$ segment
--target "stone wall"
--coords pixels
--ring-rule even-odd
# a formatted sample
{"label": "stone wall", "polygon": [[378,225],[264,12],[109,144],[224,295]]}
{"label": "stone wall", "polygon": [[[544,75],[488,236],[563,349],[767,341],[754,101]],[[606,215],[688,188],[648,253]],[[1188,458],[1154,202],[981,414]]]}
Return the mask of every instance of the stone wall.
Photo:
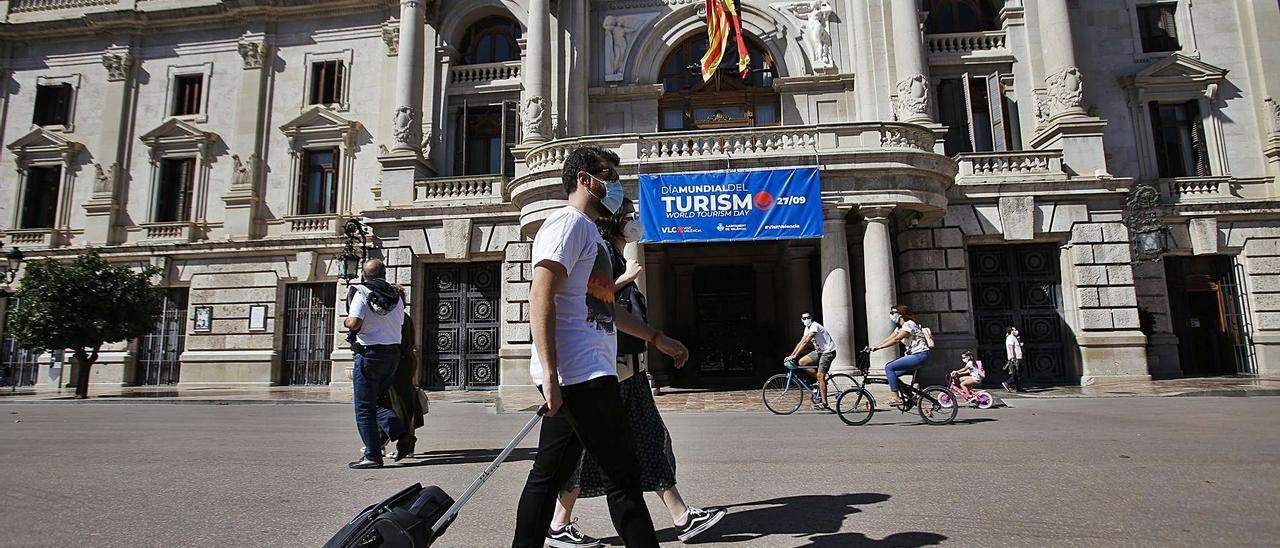
{"label": "stone wall", "polygon": [[932,329],[937,345],[930,357],[930,372],[937,374],[956,364],[962,351],[973,348],[976,344],[973,327],[967,259],[963,232],[958,226],[942,226],[911,228],[897,233],[897,260],[896,264],[898,301],[914,310],[921,325]]}
{"label": "stone wall", "polygon": [[502,344],[500,352],[500,394],[504,396],[529,392],[531,385],[528,370],[532,346],[529,322],[529,295],[533,272],[531,261],[532,241],[516,241],[506,244],[503,266],[503,287]]}
{"label": "stone wall", "polygon": [[1071,227],[1071,238],[1066,249],[1070,262],[1069,279],[1064,281],[1064,293],[1071,290],[1076,310],[1074,326],[1080,350],[1083,385],[1099,381],[1139,378],[1149,378],[1146,350],[1146,338],[1140,328],[1128,230],[1122,223],[1105,215],[1093,214],[1097,222],[1078,223]]}

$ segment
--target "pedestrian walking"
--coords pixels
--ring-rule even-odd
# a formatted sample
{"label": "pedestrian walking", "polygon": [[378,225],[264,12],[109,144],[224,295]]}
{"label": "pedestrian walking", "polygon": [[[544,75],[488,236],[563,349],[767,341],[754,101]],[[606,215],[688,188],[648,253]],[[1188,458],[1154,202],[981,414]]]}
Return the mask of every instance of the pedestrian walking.
{"label": "pedestrian walking", "polygon": [[[821,324],[814,320],[811,313],[805,311],[801,316],[801,320],[804,330],[802,337],[786,361],[794,361],[799,358],[798,366],[803,368],[817,365],[816,378],[820,393],[821,402],[813,406],[815,410],[828,410],[828,392],[825,377],[836,356],[836,345],[829,331]],[[812,344],[813,351],[801,357],[801,353]]]}
{"label": "pedestrian walking", "polygon": [[[723,509],[708,511],[687,505],[676,486],[676,463],[670,435],[654,402],[646,371],[642,369],[640,357],[647,349],[644,340],[619,332],[616,364],[622,404],[638,466],[641,488],[647,492],[655,492],[668,509],[681,541],[687,542],[714,526],[727,513]],[[647,321],[647,308],[644,296],[635,282],[643,268],[637,263],[623,259],[623,249],[627,243],[640,241],[643,236],[643,227],[631,201],[625,198],[620,210],[614,215],[596,220],[599,230],[606,243],[615,277],[615,308],[629,312],[643,321]],[[606,495],[605,476],[596,457],[588,453],[583,455],[579,468],[561,494],[546,542],[552,548],[595,548],[603,545],[599,540],[582,533],[572,516],[577,499]]]}
{"label": "pedestrian walking", "polygon": [[1023,388],[1021,382],[1021,365],[1023,358],[1023,345],[1016,327],[1010,326],[1007,330],[1007,335],[1005,340],[1006,356],[1007,360],[1004,368],[1009,377],[1002,384],[1005,390],[1009,392],[1022,392]]}
{"label": "pedestrian walking", "polygon": [[404,311],[403,300],[400,295],[385,279],[385,266],[381,260],[373,259],[366,262],[363,268],[364,280],[351,296],[348,316],[343,323],[346,328],[356,333],[352,348],[354,354],[353,381],[353,395],[356,427],[365,446],[362,458],[348,464],[353,469],[377,468],[383,466],[382,441],[383,431],[389,440],[397,440],[397,452],[400,453],[406,430],[390,405],[389,391],[399,363]]}
{"label": "pedestrian walking", "polygon": [[642,339],[673,358],[677,367],[682,367],[689,353],[683,344],[646,325],[625,310],[614,309],[614,279],[605,244],[593,220],[619,211],[624,197],[615,154],[595,147],[583,147],[568,154],[561,174],[569,205],[550,214],[534,237],[532,256],[534,270],[530,293],[530,319],[533,348],[530,370],[532,380],[546,398],[548,410],[541,426],[538,449],[518,505],[513,548],[542,548],[549,533],[558,494],[578,465],[584,449],[595,457],[604,473],[612,524],[625,545],[632,547],[658,547],[650,515],[644,503],[637,460],[631,444],[615,366],[617,351],[616,328]]}
{"label": "pedestrian walking", "polygon": [[[415,431],[424,425],[424,409],[419,394],[420,390],[416,384],[418,365],[416,350],[414,325],[411,317],[406,308],[403,317],[399,359],[389,393],[390,404],[401,424],[405,427],[405,431],[392,456],[393,461],[397,462],[414,454],[417,440]],[[401,285],[393,284],[403,302],[407,302],[405,291]]]}

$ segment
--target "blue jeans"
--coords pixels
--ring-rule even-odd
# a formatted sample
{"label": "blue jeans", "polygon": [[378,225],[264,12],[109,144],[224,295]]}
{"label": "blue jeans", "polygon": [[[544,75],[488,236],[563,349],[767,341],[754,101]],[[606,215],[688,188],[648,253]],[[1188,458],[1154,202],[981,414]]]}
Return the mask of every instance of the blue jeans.
{"label": "blue jeans", "polygon": [[400,357],[399,345],[387,345],[376,348],[366,348],[363,353],[354,356],[353,384],[355,420],[358,431],[365,447],[364,458],[381,462],[382,458],[379,429],[385,431],[390,439],[395,440],[401,437],[406,431],[390,405],[389,392]]}
{"label": "blue jeans", "polygon": [[885,366],[885,370],[888,384],[890,389],[895,392],[899,392],[899,376],[923,366],[927,362],[929,355],[929,351],[907,355],[892,361]]}

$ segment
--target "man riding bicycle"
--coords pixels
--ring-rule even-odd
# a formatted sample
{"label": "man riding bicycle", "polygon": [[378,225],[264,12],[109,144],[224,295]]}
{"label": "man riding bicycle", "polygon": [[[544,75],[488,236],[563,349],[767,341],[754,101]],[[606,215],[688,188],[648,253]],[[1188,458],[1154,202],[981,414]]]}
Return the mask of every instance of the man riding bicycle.
{"label": "man riding bicycle", "polygon": [[889,318],[895,328],[892,334],[874,346],[866,350],[873,352],[901,342],[906,348],[905,355],[888,363],[885,367],[887,381],[894,398],[887,403],[891,406],[902,406],[902,399],[899,387],[899,377],[918,368],[927,363],[929,356],[929,346],[923,332],[910,308],[904,305],[896,305],[890,311]]}
{"label": "man riding bicycle", "polygon": [[836,345],[829,331],[819,323],[815,321],[809,312],[804,312],[800,318],[805,328],[802,338],[786,361],[794,362],[811,343],[814,350],[800,359],[797,365],[801,367],[810,367],[817,364],[816,378],[822,402],[814,405],[814,410],[821,410],[828,409],[828,392],[825,380],[826,374],[836,356]]}

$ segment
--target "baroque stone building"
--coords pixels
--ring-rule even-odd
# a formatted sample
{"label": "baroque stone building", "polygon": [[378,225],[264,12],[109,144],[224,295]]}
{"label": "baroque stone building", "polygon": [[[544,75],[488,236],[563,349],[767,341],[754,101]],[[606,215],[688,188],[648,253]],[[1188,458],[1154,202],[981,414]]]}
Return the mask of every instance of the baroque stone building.
{"label": "baroque stone building", "polygon": [[[169,298],[155,334],[105,352],[92,382],[118,384],[342,384],[351,360],[340,327],[345,291],[336,260],[347,219],[363,221],[373,249],[410,293],[425,386],[528,390],[530,238],[546,215],[563,204],[559,167],[569,150],[588,143],[616,150],[633,197],[638,174],[820,166],[825,235],[821,240],[632,246],[628,254],[642,262],[652,321],[692,347],[692,365],[677,373],[655,355],[650,365],[659,383],[683,386],[751,385],[771,370],[799,335],[799,313],[811,309],[837,337],[841,368],[851,367],[855,349],[888,333],[887,312],[896,301],[912,306],[938,337],[937,368],[972,347],[999,364],[1006,327],[1022,329],[1031,379],[1046,383],[1085,383],[1184,375],[1280,373],[1280,71],[1280,9],[1276,2],[1248,0],[741,0],[742,28],[752,57],[747,78],[726,68],[705,83],[694,68],[706,47],[705,2],[690,0],[12,0],[0,3],[0,227],[4,243],[35,257],[69,257],[94,246],[114,263],[161,266]],[[51,384],[50,358],[19,350],[8,340],[2,356],[24,383]]]}

